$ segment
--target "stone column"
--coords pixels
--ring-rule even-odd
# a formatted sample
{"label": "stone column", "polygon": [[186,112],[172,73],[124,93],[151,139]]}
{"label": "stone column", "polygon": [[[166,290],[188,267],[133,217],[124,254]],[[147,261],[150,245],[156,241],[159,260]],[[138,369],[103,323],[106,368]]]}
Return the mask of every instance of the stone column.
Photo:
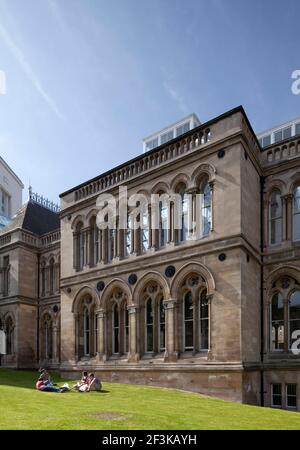
{"label": "stone column", "polygon": [[289,297],[285,296],[284,301],[284,352],[287,353],[288,353],[289,349],[289,330],[287,324],[288,326],[288,318],[289,310],[288,312],[289,304],[288,298]]}
{"label": "stone column", "polygon": [[105,317],[106,315],[103,309],[99,309],[96,313],[97,314],[98,326],[98,346],[97,359],[100,361],[105,361],[107,358],[105,342]]}
{"label": "stone column", "polygon": [[208,359],[212,359],[213,358],[212,341],[212,302],[213,294],[209,294],[207,295],[208,305],[208,314],[209,320],[208,327],[209,325],[208,340],[208,353],[207,355]]}
{"label": "stone column", "polygon": [[287,227],[286,240],[288,241],[292,241],[293,239],[293,195],[291,194],[285,196],[286,200],[286,224],[287,222],[286,229]]}
{"label": "stone column", "polygon": [[129,315],[129,349],[128,362],[137,362],[139,359],[139,355],[137,349],[137,327],[138,319],[137,321],[138,308],[135,304],[127,306]]}
{"label": "stone column", "polygon": [[75,362],[78,362],[79,358],[79,315],[78,313],[74,313],[74,321],[75,339],[74,338],[75,345],[74,354],[75,358]]}
{"label": "stone column", "polygon": [[215,182],[213,181],[209,182],[209,183],[211,198],[211,222],[210,231],[213,231],[214,229],[214,186]]}
{"label": "stone column", "polygon": [[58,361],[57,356],[57,334],[58,328],[56,324],[54,325],[53,326],[53,353],[52,358],[54,363],[56,363]]}
{"label": "stone column", "polygon": [[282,241],[286,241],[287,239],[287,201],[286,196],[281,196],[282,208]]}
{"label": "stone column", "polygon": [[149,204],[148,209],[148,223],[149,237],[148,248],[151,248],[152,246],[152,237],[151,220],[151,207]]}
{"label": "stone column", "polygon": [[164,362],[173,362],[177,361],[178,357],[178,352],[174,349],[176,348],[175,343],[175,312],[176,308],[177,300],[172,298],[165,301],[164,302],[166,313],[166,349],[164,357]]}
{"label": "stone column", "polygon": [[269,231],[270,227],[269,214],[269,201],[265,198],[263,202],[264,208],[263,207],[264,221],[264,229],[263,236],[264,240],[263,245],[264,248],[270,245],[270,240]]}
{"label": "stone column", "polygon": [[272,345],[270,341],[270,334],[271,334],[270,330],[271,326],[270,321],[270,302],[268,301],[264,298],[264,307],[263,305],[264,311],[264,322],[263,326],[264,330],[264,354],[267,354]]}

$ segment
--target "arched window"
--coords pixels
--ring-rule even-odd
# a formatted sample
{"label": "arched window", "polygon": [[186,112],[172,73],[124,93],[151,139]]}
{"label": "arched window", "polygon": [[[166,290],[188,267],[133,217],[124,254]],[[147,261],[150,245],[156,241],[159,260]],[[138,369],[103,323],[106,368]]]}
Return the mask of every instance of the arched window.
{"label": "arched window", "polygon": [[[181,184],[177,187],[176,192],[178,192],[181,197],[181,209],[180,226],[178,238],[179,242],[183,242],[186,241],[188,233],[188,206],[189,208],[188,200],[186,192],[186,187],[183,183],[179,183]],[[174,214],[176,213],[174,210]]]}
{"label": "arched window", "polygon": [[123,317],[124,327],[124,352],[127,353],[129,352],[129,313],[127,308],[127,304],[125,304],[124,307],[123,311],[124,319]]}
{"label": "arched window", "polygon": [[50,276],[50,295],[54,293],[55,279],[55,275],[54,260],[55,259],[51,258],[49,266]]}
{"label": "arched window", "polygon": [[47,314],[46,314],[43,319],[43,329],[44,333],[43,340],[43,347],[42,352],[43,358],[47,360],[52,358],[52,332],[53,334],[52,322],[51,317]]}
{"label": "arched window", "polygon": [[109,228],[107,229],[108,237],[107,243],[108,245],[107,252],[108,258],[108,262],[111,262],[113,259],[115,255],[115,248],[116,244],[115,240],[116,236],[116,230],[114,229]]}
{"label": "arched window", "polygon": [[83,316],[83,328],[84,348],[84,356],[89,356],[90,354],[90,320],[89,311],[87,307],[84,307]]}
{"label": "arched window", "polygon": [[184,296],[183,307],[183,328],[184,346],[184,350],[193,350],[194,348],[193,338],[194,332],[193,321],[194,323],[194,310],[192,293],[193,292],[190,291],[186,292]]}
{"label": "arched window", "polygon": [[46,270],[44,266],[41,269],[41,296],[45,296],[46,292]]}
{"label": "arched window", "polygon": [[100,251],[101,253],[100,244],[100,234],[101,232],[98,227],[96,221],[96,217],[93,217],[90,222],[90,233],[91,239],[90,248],[91,252],[90,257],[90,266],[94,266],[97,265],[100,260]]}
{"label": "arched window", "polygon": [[187,352],[191,351],[195,352],[208,351],[210,347],[209,331],[210,329],[210,309],[209,300],[207,294],[207,288],[205,280],[199,275],[197,273],[188,275],[183,283],[180,291],[181,299],[181,307],[178,311],[179,316],[178,325],[178,331],[179,347],[183,352]]}
{"label": "arched window", "polygon": [[118,307],[117,303],[113,303],[112,308],[112,354],[116,354],[120,352],[119,341],[119,314]]}
{"label": "arched window", "polygon": [[[159,202],[159,235],[158,244],[159,248],[165,247],[167,243],[168,237],[168,205],[166,200],[163,200]],[[160,193],[161,196],[164,193]]]}
{"label": "arched window", "polygon": [[145,314],[146,330],[146,352],[153,352],[153,319],[152,302],[151,298],[148,298],[146,302]]}
{"label": "arched window", "polygon": [[161,352],[165,351],[165,311],[163,299],[162,297],[159,301],[159,306],[158,304],[159,312],[159,351]]}
{"label": "arched window", "polygon": [[201,184],[200,192],[201,204],[201,224],[202,236],[206,236],[210,233],[211,227],[211,189],[207,178]]}
{"label": "arched window", "polygon": [[291,295],[289,301],[288,325],[289,335],[289,349],[291,349],[292,344],[295,340],[295,336],[293,339],[293,332],[297,330],[300,330],[300,291],[294,291]]}
{"label": "arched window", "polygon": [[209,348],[209,303],[207,297],[207,291],[205,288],[200,294],[199,302],[200,324],[200,350],[208,350]]}
{"label": "arched window", "polygon": [[8,355],[12,355],[14,352],[14,329],[13,322],[11,317],[8,317],[7,321],[6,322],[6,354]]}
{"label": "arched window", "polygon": [[300,186],[297,186],[294,191],[293,206],[293,240],[295,241],[299,241],[300,239]]}
{"label": "arched window", "polygon": [[134,234],[133,225],[133,220],[128,211],[127,216],[127,227],[125,231],[124,248],[125,257],[128,257],[132,252],[133,254],[133,232]]}
{"label": "arched window", "polygon": [[283,350],[285,345],[284,334],[284,299],[281,293],[277,292],[272,298],[271,307],[271,312],[270,310],[271,317],[270,321],[271,325],[271,350],[275,351],[276,350]]}
{"label": "arched window", "polygon": [[150,281],[146,286],[142,294],[143,299],[144,317],[142,325],[141,334],[144,338],[144,349],[145,353],[151,353],[156,354],[165,351],[165,333],[166,325],[163,290],[161,286],[155,282]]}
{"label": "arched window", "polygon": [[86,233],[83,229],[83,224],[84,223],[80,222],[77,224],[75,236],[76,242],[76,246],[75,250],[76,254],[76,261],[75,265],[77,270],[82,270],[84,266],[86,263]]}
{"label": "arched window", "polygon": [[141,230],[141,236],[140,240],[141,250],[141,254],[146,253],[149,247],[149,245],[150,239],[149,241],[150,233],[149,214],[148,207],[142,212],[141,225],[142,223]]}
{"label": "arched window", "polygon": [[274,190],[270,196],[269,209],[270,231],[270,244],[272,245],[281,243],[282,237],[282,209],[281,192],[278,190]]}
{"label": "arched window", "polygon": [[94,348],[96,354],[98,351],[98,316],[95,312],[94,317],[94,328],[93,326],[94,332]]}

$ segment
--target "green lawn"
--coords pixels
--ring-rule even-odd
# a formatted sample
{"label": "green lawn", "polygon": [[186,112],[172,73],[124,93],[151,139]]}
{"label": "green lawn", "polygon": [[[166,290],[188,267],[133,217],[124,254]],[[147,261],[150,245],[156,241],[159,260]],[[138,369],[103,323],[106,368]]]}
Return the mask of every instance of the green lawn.
{"label": "green lawn", "polygon": [[[251,429],[300,429],[300,413],[242,405],[181,391],[142,386],[104,383],[104,392],[81,393],[71,392],[62,394],[58,393],[46,393],[35,390],[34,386],[37,375],[35,372],[0,369],[0,429],[109,429],[113,430],[122,429]],[[61,383],[64,381],[56,377],[57,382]]]}

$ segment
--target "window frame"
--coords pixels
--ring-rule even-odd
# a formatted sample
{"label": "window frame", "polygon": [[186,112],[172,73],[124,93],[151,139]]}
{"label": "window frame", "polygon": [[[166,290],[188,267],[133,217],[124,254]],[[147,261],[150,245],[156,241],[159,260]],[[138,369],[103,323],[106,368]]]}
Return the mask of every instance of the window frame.
{"label": "window frame", "polygon": [[[283,398],[282,383],[271,383],[271,407],[273,408],[282,409],[283,407]],[[279,405],[275,405],[273,401],[274,397],[274,396],[279,397],[280,397],[280,407]],[[280,394],[274,394],[274,388],[275,384],[276,386],[280,386]]]}

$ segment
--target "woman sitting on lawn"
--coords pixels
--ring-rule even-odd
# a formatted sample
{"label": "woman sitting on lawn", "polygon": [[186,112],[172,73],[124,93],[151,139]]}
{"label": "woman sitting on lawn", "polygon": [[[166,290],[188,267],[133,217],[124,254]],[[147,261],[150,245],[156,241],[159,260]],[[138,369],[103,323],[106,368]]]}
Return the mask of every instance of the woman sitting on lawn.
{"label": "woman sitting on lawn", "polygon": [[36,384],[36,388],[41,391],[50,392],[60,392],[60,389],[53,386],[53,385],[50,381],[46,379],[46,380],[43,379],[43,375],[41,374]]}
{"label": "woman sitting on lawn", "polygon": [[92,391],[100,391],[102,387],[102,385],[99,379],[92,373],[89,374],[89,379],[87,392]]}
{"label": "woman sitting on lawn", "polygon": [[82,377],[80,381],[76,383],[77,384],[73,387],[77,390],[81,390],[79,389],[83,386],[87,386],[88,388],[88,372],[84,371],[82,375]]}

